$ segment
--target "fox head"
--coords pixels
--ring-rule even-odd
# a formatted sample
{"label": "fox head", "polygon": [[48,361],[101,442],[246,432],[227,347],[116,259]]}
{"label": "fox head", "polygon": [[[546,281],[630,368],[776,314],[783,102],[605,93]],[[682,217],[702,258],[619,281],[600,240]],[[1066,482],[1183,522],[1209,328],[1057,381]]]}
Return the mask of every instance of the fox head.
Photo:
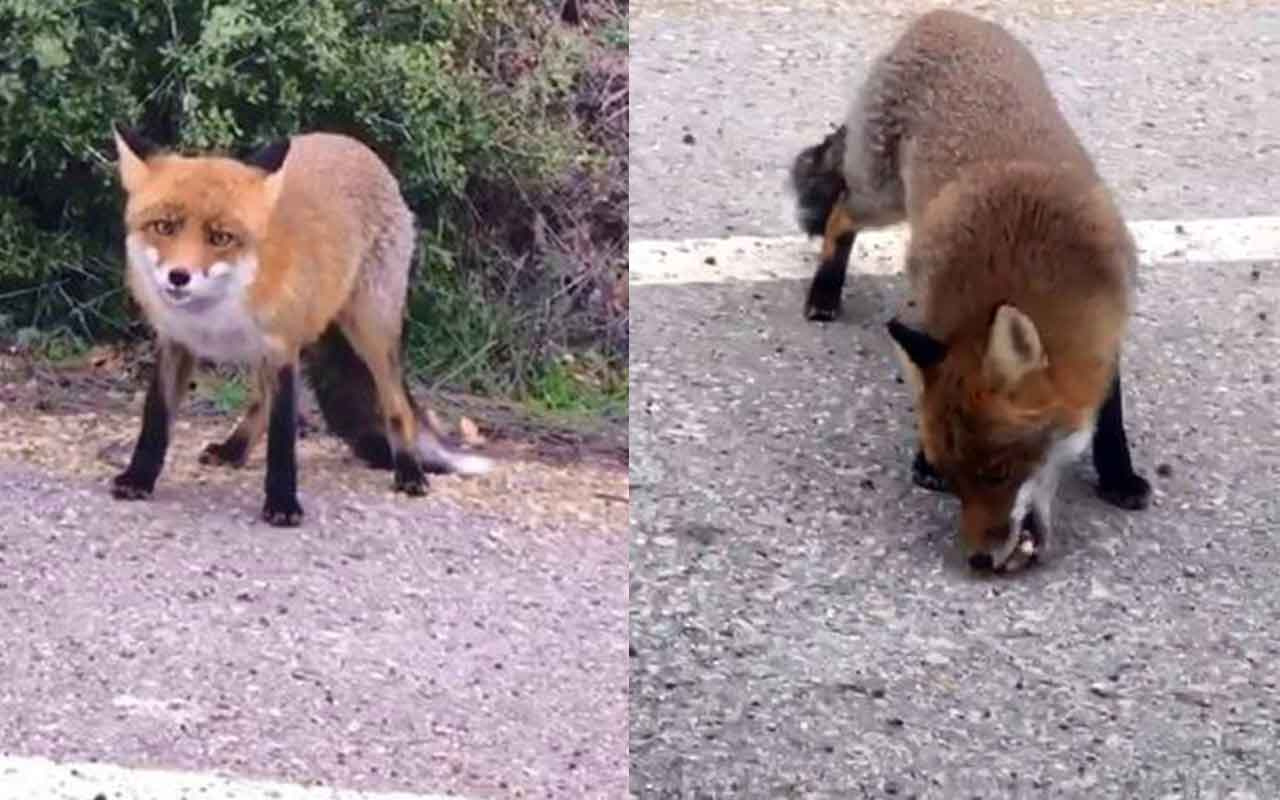
{"label": "fox head", "polygon": [[276,141],[244,160],[215,156],[190,157],[166,153],[140,135],[117,125],[115,129],[119,173],[126,195],[126,250],[133,279],[142,282],[148,295],[173,308],[199,311],[241,291],[252,282],[257,269],[257,251],[282,190],[289,140]]}
{"label": "fox head", "polygon": [[1069,403],[1051,380],[1049,362],[1034,322],[1015,306],[1002,302],[977,330],[963,331],[944,342],[894,319],[888,327],[904,372],[915,393],[921,446],[927,459],[962,502],[961,531],[973,566],[1004,566],[1025,536],[1040,545],[1049,534],[1051,506],[1061,468],[1087,448],[1094,421]]}
{"label": "fox head", "polygon": [[789,187],[795,192],[798,211],[798,221],[802,231],[811,236],[821,236],[833,208],[846,187],[843,171],[847,126],[842,125],[825,137],[821,143],[805,148],[794,159],[789,175]]}

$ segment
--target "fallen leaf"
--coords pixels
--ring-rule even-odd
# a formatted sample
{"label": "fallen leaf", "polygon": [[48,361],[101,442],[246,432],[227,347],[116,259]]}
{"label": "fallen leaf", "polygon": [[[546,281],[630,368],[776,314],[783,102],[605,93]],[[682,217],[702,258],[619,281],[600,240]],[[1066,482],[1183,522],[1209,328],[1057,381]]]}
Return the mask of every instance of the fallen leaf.
{"label": "fallen leaf", "polygon": [[474,421],[467,417],[461,417],[459,421],[459,429],[462,440],[467,446],[476,446],[484,444],[486,441],[485,437],[480,434],[478,427]]}

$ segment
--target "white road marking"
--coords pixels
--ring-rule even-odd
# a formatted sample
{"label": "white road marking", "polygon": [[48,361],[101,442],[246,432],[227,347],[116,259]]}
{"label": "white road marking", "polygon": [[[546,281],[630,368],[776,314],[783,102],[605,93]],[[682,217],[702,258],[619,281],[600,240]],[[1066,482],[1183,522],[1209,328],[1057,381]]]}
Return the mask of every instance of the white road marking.
{"label": "white road marking", "polygon": [[[629,245],[629,281],[632,286],[691,283],[753,282],[811,278],[821,239],[800,236],[772,237],[739,236],[719,239],[659,240],[637,240]],[[1280,216],[1181,220],[1145,220],[1130,223],[1143,265],[1246,262],[1280,259]],[[899,272],[906,238],[905,226],[861,233],[857,238],[849,269],[853,272],[888,275]]]}
{"label": "white road marking", "polygon": [[368,793],[324,787],[311,787],[275,782],[243,780],[207,773],[187,773],[84,763],[58,763],[45,759],[0,755],[0,800],[93,800],[100,797],[106,800],[249,800],[464,800],[464,798],[435,795],[398,793]]}

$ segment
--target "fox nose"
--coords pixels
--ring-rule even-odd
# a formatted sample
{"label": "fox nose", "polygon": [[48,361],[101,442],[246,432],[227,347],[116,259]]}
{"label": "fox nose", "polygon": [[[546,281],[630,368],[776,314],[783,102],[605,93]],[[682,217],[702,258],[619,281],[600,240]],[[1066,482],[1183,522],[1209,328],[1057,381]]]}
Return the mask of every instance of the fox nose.
{"label": "fox nose", "polygon": [[969,556],[968,563],[971,569],[982,572],[992,571],[997,568],[995,554],[991,551],[999,551],[1007,541],[1011,534],[1007,525],[988,526],[983,533],[983,543],[980,548]]}
{"label": "fox nose", "polygon": [[175,287],[181,288],[190,282],[191,276],[189,272],[180,268],[169,270],[168,276],[169,282]]}
{"label": "fox nose", "polygon": [[970,555],[968,562],[971,569],[982,572],[992,571],[994,568],[994,559],[989,553],[981,552]]}

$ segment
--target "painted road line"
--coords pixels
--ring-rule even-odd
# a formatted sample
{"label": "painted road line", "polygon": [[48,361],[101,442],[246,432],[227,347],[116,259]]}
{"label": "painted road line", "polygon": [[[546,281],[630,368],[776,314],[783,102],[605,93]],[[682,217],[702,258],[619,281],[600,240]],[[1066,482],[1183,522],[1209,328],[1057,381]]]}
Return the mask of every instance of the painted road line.
{"label": "painted road line", "polygon": [[[821,240],[797,236],[775,237],[736,237],[718,239],[660,240],[637,240],[629,245],[629,282],[635,286],[690,283],[755,282],[810,278],[816,265],[815,257]],[[1180,220],[1150,220],[1130,222],[1142,264],[1150,265],[1280,260],[1280,216],[1257,217]],[[850,272],[889,275],[900,271],[906,236],[905,225],[859,234],[850,263]]]}
{"label": "painted road line", "polygon": [[368,793],[324,787],[308,787],[286,783],[244,780],[208,773],[177,772],[85,763],[58,763],[45,759],[0,755],[0,800],[180,800],[465,800],[464,798],[436,795],[397,793]]}

